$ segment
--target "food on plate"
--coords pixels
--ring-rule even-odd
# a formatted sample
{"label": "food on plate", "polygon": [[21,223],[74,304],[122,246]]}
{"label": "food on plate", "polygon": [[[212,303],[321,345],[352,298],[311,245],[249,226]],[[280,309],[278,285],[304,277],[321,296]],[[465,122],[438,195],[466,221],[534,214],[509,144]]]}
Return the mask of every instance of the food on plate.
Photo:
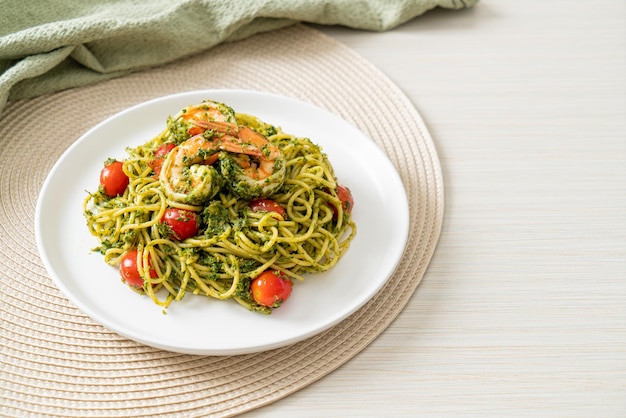
{"label": "food on plate", "polygon": [[168,119],[162,132],[142,145],[126,148],[128,156],[122,160],[107,159],[102,170],[98,190],[88,193],[82,205],[89,230],[100,241],[95,250],[102,254],[107,265],[119,266],[122,281],[137,292],[148,295],[156,304],[164,307],[190,293],[221,300],[232,299],[251,311],[269,313],[283,304],[290,296],[295,281],[304,280],[305,275],[327,271],[335,265],[347,250],[356,233],[356,226],[352,218],[354,200],[349,188],[339,183],[327,155],[311,139],[294,136],[249,114],[237,113],[227,104],[207,100],[187,107]]}

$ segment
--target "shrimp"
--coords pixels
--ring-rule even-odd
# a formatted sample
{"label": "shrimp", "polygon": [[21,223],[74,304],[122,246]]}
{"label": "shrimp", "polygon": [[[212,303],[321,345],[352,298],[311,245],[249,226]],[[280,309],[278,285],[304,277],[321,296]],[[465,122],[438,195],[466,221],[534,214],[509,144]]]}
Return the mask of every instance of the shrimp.
{"label": "shrimp", "polygon": [[[174,201],[190,204],[201,204],[214,197],[225,184],[239,197],[250,198],[269,195],[281,187],[285,176],[285,170],[282,153],[279,148],[269,142],[266,138],[249,128],[224,121],[198,119],[196,125],[202,132],[193,136],[176,147],[168,154],[163,164],[159,178],[167,196]],[[219,169],[212,165],[219,160]]]}
{"label": "shrimp", "polygon": [[214,197],[224,184],[224,179],[214,166],[209,163],[216,162],[218,147],[213,143],[208,141],[201,135],[196,135],[173,149],[164,160],[159,177],[160,182],[163,186],[167,196],[174,201],[196,205]]}
{"label": "shrimp", "polygon": [[177,142],[181,142],[195,135],[200,134],[209,129],[209,124],[216,122],[223,123],[236,126],[236,119],[234,110],[225,104],[218,102],[209,100],[205,100],[199,104],[191,105],[184,108],[176,115],[168,120],[168,127],[171,134],[178,138]]}
{"label": "shrimp", "polygon": [[226,153],[221,156],[221,169],[230,190],[239,197],[249,199],[268,196],[277,191],[283,184],[286,171],[282,151],[261,134],[246,126],[238,126],[238,138],[247,146],[258,152],[250,152]]}

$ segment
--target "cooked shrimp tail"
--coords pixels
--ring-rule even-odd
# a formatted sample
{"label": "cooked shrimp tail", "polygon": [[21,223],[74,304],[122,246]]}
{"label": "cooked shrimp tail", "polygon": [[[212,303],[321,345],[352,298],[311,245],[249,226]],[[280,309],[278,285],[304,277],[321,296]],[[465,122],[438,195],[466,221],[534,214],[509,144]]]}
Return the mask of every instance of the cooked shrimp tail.
{"label": "cooked shrimp tail", "polygon": [[242,198],[249,199],[270,195],[278,190],[283,184],[286,170],[282,153],[278,147],[273,144],[260,134],[248,127],[239,126],[239,138],[242,144],[242,148],[251,152],[244,151],[240,153],[225,153],[220,156],[221,165],[221,171],[225,178],[227,185],[234,194]]}

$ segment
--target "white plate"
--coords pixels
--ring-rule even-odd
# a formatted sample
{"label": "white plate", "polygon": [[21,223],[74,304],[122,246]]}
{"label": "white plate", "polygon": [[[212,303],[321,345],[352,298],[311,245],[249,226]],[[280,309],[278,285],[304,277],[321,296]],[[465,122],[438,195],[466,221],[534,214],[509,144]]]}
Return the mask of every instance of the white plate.
{"label": "white plate", "polygon": [[[102,122],[83,135],[62,155],[47,177],[37,203],[35,225],[37,244],[44,264],[59,288],[82,311],[106,327],[130,339],[158,348],[183,353],[213,355],[228,355],[258,352],[294,343],[319,333],[346,318],[373,297],[393,273],[402,256],[408,235],[409,215],[407,197],[399,176],[385,154],[366,136],[341,118],[315,106],[289,98],[260,92],[229,90],[209,90],[182,93],[153,100],[130,108]],[[350,187],[355,200],[353,215],[358,232],[346,254],[330,272],[308,276],[305,281],[295,283],[291,297],[269,316],[251,312],[232,301],[221,301],[187,294],[182,301],[172,303],[165,314],[151,300],[128,289],[120,280],[118,270],[105,264],[101,255],[90,251],[99,243],[88,231],[82,212],[82,203],[87,191],[97,188],[104,160],[110,157],[122,159],[126,157],[125,147],[142,144],[162,130],[167,117],[188,105],[198,103],[205,99],[221,101],[238,111],[255,115],[289,133],[310,138],[327,153],[340,183]]]}

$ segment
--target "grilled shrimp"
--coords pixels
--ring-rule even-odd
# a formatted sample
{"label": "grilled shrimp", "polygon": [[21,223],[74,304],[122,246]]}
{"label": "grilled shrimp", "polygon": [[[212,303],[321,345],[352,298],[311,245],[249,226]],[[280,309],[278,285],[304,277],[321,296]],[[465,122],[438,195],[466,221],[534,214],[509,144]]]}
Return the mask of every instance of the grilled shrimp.
{"label": "grilled shrimp", "polygon": [[251,198],[269,195],[281,187],[285,176],[285,170],[282,152],[262,135],[247,127],[237,125],[231,108],[216,102],[206,101],[201,104],[187,107],[177,115],[175,119],[187,122],[185,128],[192,137],[184,141],[170,152],[163,163],[159,178],[169,198],[176,201],[189,204],[200,204],[214,197],[226,183],[233,193],[242,198]]}
{"label": "grilled shrimp", "polygon": [[270,142],[262,135],[246,126],[239,126],[238,135],[239,139],[250,148],[257,150],[257,152],[235,152],[225,153],[220,156],[222,173],[230,190],[236,195],[242,198],[249,199],[268,196],[275,192],[282,186],[285,176],[285,167],[284,160],[281,150]]}
{"label": "grilled shrimp", "polygon": [[205,100],[199,104],[191,105],[184,108],[168,122],[170,129],[178,132],[172,132],[186,138],[202,133],[208,129],[209,124],[215,122],[236,125],[236,119],[234,110],[225,104],[218,102],[209,100]]}

